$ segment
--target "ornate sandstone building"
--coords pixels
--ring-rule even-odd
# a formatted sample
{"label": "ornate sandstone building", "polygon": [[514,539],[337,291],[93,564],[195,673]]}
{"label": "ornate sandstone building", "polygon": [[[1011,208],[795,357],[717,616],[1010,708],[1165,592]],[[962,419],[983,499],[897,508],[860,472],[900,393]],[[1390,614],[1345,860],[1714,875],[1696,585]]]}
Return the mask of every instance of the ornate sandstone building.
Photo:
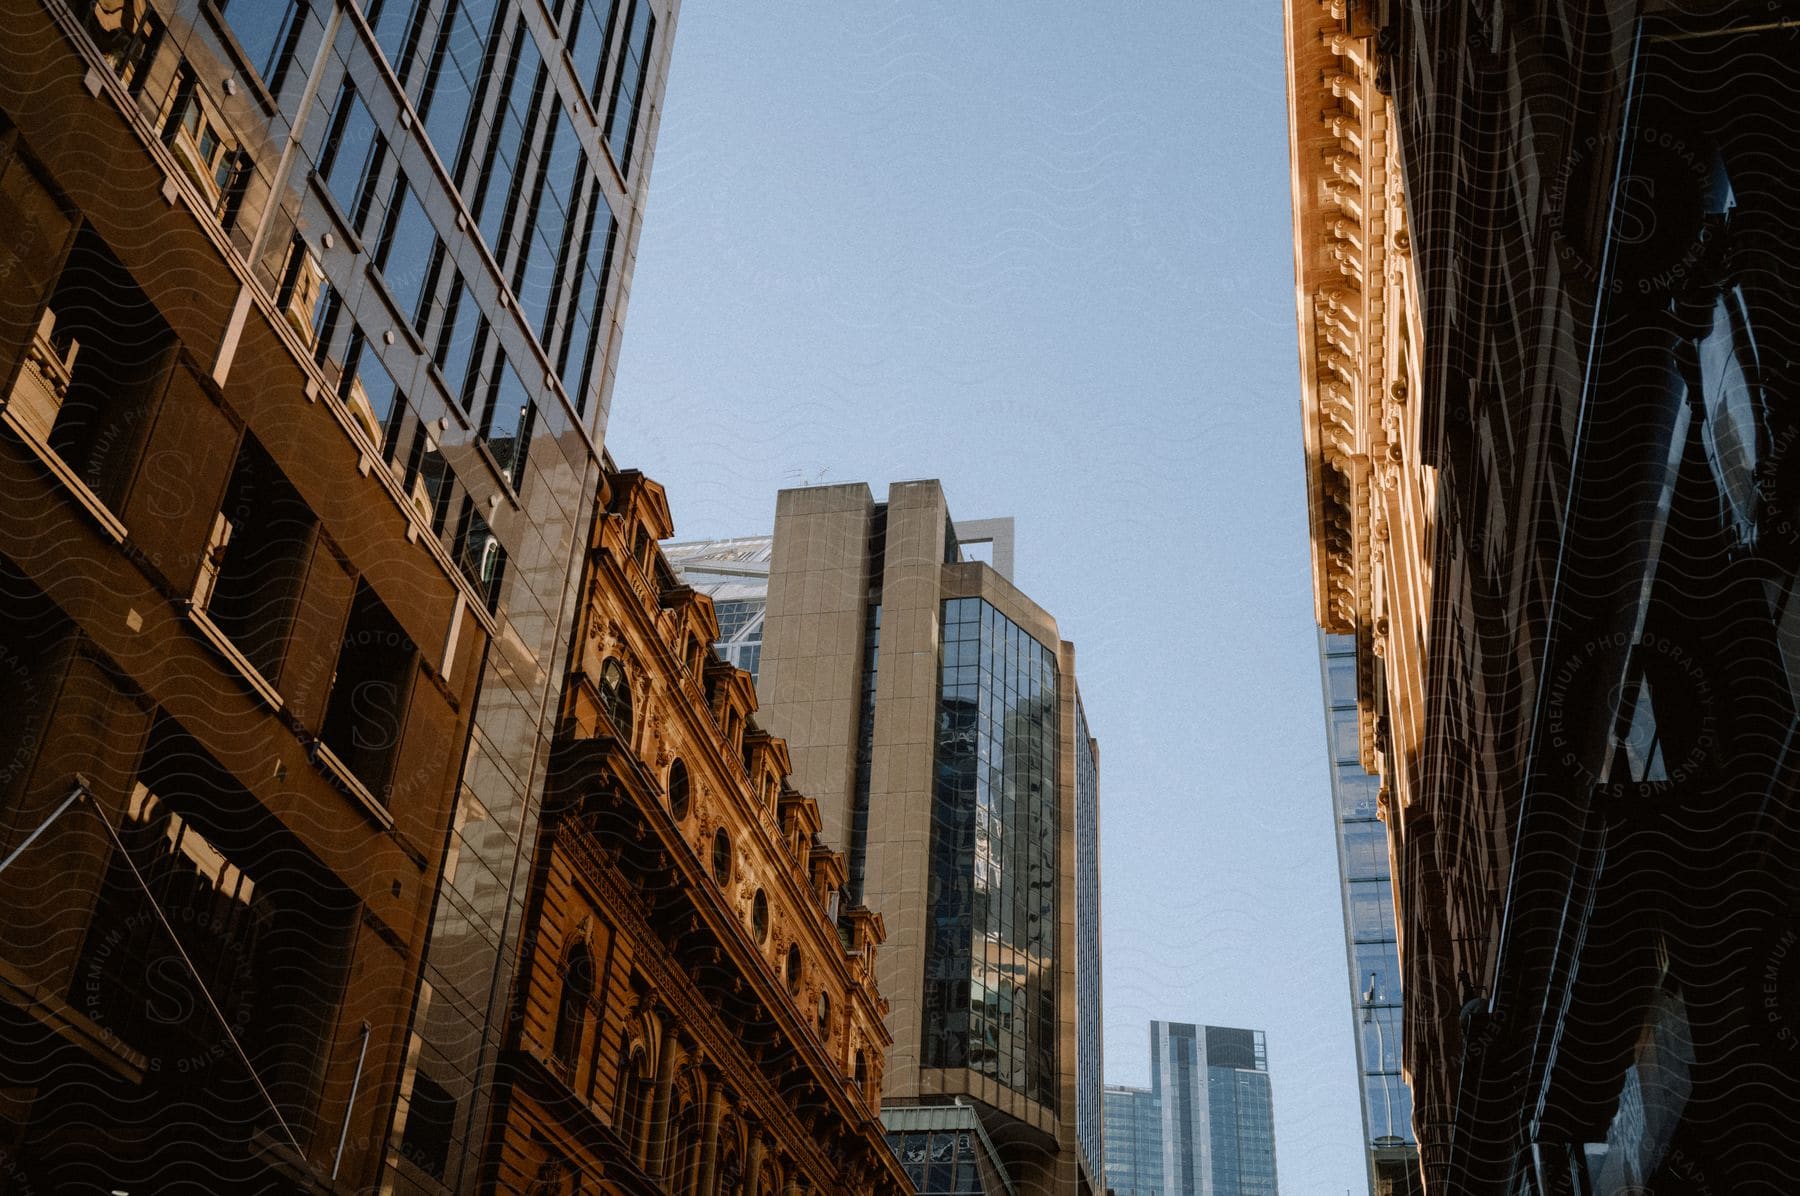
{"label": "ornate sandstone building", "polygon": [[526,942],[495,1117],[500,1127],[486,1185],[497,1191],[655,1193],[665,1196],[864,1196],[911,1191],[877,1116],[890,1037],[874,977],[883,921],[866,908],[841,903],[845,858],[822,842],[816,804],[790,787],[787,745],[757,728],[750,676],[713,654],[718,627],[710,599],[679,583],[657,543],[673,532],[663,489],[636,472],[608,472],[590,544],[579,631],[567,683],[528,900]]}
{"label": "ornate sandstone building", "polygon": [[[1342,685],[1354,694],[1357,718],[1332,721],[1336,766],[1384,778],[1373,803],[1349,812],[1361,819],[1374,812],[1390,828],[1399,827],[1416,779],[1424,728],[1423,667],[1430,586],[1434,479],[1420,459],[1418,291],[1394,126],[1395,111],[1374,55],[1365,4],[1351,14],[1343,0],[1289,0],[1286,11],[1296,294],[1316,620],[1334,643],[1350,649]],[[1392,901],[1366,917],[1352,916],[1352,964],[1372,1046],[1363,1048],[1365,1074],[1389,1070],[1380,1060],[1399,1056],[1399,1043],[1384,1040],[1375,1007],[1401,1001]],[[1373,1191],[1379,1196],[1418,1190],[1418,1163],[1409,1128],[1391,1124],[1398,1095],[1370,1083],[1365,1094]],[[1371,863],[1367,876],[1389,876],[1387,868]]]}

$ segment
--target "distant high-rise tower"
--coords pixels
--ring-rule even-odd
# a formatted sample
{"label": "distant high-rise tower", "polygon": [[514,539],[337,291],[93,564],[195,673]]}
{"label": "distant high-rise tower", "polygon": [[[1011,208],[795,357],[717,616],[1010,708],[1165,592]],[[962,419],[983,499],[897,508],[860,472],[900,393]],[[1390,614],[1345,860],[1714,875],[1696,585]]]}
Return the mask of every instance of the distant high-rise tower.
{"label": "distant high-rise tower", "polygon": [[1271,1081],[1267,1072],[1265,1039],[1261,1031],[1155,1021],[1151,1023],[1151,1089],[1160,1114],[1163,1192],[1171,1196],[1277,1196]]}
{"label": "distant high-rise tower", "polygon": [[1163,1196],[1162,1143],[1159,1102],[1154,1091],[1144,1088],[1108,1084],[1104,1092],[1104,1132],[1105,1188],[1114,1196]]}
{"label": "distant high-rise tower", "polygon": [[1360,764],[1355,637],[1321,633],[1321,657],[1347,948],[1372,1196],[1411,1196],[1421,1190],[1418,1150],[1411,1123],[1411,1094],[1401,1073],[1402,1009],[1387,831],[1376,810],[1381,778],[1364,771]]}

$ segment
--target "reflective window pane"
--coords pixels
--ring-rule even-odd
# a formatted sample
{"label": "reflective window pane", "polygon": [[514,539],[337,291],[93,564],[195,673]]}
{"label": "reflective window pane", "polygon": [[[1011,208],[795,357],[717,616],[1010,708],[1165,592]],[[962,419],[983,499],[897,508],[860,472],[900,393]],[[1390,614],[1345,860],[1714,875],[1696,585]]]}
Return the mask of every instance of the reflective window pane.
{"label": "reflective window pane", "polygon": [[463,134],[484,74],[489,32],[493,19],[496,0],[449,0],[433,52],[421,112],[426,132],[442,162],[454,173],[458,169]]}
{"label": "reflective window pane", "polygon": [[527,321],[547,341],[557,284],[562,272],[570,214],[580,182],[585,176],[585,159],[577,134],[566,113],[559,109],[550,129],[543,152],[532,210],[525,234],[525,247],[514,277],[514,290]]}
{"label": "reflective window pane", "polygon": [[575,0],[576,8],[571,24],[569,51],[575,70],[576,78],[592,101],[597,105],[603,76],[604,59],[618,13],[619,0]]}
{"label": "reflective window pane", "polygon": [[1352,933],[1360,939],[1381,935],[1390,936],[1394,934],[1394,918],[1391,881],[1386,880],[1354,881],[1349,885],[1349,906]]}
{"label": "reflective window pane", "polygon": [[473,191],[471,202],[480,230],[497,260],[504,261],[507,255],[503,238],[509,225],[518,178],[529,143],[529,130],[537,97],[542,88],[541,58],[534,40],[521,20],[516,26],[502,94],[502,106],[495,114],[494,128],[479,175],[470,181]]}
{"label": "reflective window pane", "polygon": [[466,412],[470,407],[469,397],[476,387],[472,369],[475,348],[483,342],[484,322],[479,307],[463,281],[459,277],[453,287],[447,317],[442,327],[434,359],[448,389]]}
{"label": "reflective window pane", "polygon": [[606,126],[606,142],[621,175],[628,176],[643,90],[648,74],[655,19],[648,0],[634,0],[625,34],[625,42],[615,80]]}
{"label": "reflective window pane", "polygon": [[273,87],[288,37],[303,6],[291,0],[231,0],[220,5],[227,24],[252,67],[266,83]]}
{"label": "reflective window pane", "polygon": [[319,175],[341,211],[354,222],[358,210],[362,183],[381,142],[373,117],[353,87],[346,85],[341,92],[319,165]]}
{"label": "reflective window pane", "polygon": [[563,387],[578,412],[585,412],[592,383],[592,368],[598,346],[606,289],[618,227],[597,184],[592,188],[567,310],[557,368]]}
{"label": "reflective window pane", "polygon": [[532,424],[532,408],[528,394],[511,362],[502,355],[497,364],[496,376],[492,385],[483,436],[508,482],[516,491],[521,486],[527,446]]}
{"label": "reflective window pane", "polygon": [[1387,877],[1389,873],[1388,848],[1385,824],[1378,821],[1346,823],[1343,827],[1342,834],[1345,851],[1345,869],[1347,878],[1353,880]]}
{"label": "reflective window pane", "polygon": [[413,0],[369,0],[367,19],[375,36],[375,40],[398,77],[405,80],[407,60],[406,42],[413,15],[414,5]]}
{"label": "reflective window pane", "polygon": [[414,191],[403,177],[396,184],[395,195],[377,246],[374,260],[404,316],[416,324],[420,314],[420,299],[437,244],[436,231]]}

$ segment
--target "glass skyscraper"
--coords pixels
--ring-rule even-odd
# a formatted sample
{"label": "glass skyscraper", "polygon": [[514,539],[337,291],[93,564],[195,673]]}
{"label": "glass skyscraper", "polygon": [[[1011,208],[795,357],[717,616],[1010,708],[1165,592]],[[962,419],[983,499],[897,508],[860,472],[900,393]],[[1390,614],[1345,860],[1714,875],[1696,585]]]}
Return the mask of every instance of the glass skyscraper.
{"label": "glass skyscraper", "polygon": [[1115,1196],[1163,1196],[1162,1145],[1160,1105],[1154,1090],[1118,1085],[1106,1085],[1104,1094],[1105,1186]]}
{"label": "glass skyscraper", "polygon": [[[1156,1147],[1160,1150],[1160,1187],[1148,1188],[1172,1196],[1277,1196],[1272,1094],[1262,1031],[1155,1021],[1151,1023],[1151,1082],[1148,1099],[1155,1112]],[[1117,1118],[1109,1105],[1108,1129],[1130,1134],[1129,1154],[1140,1159],[1145,1155],[1148,1123],[1140,1101],[1129,1118],[1121,1101]],[[1141,1188],[1154,1182],[1143,1168],[1133,1179]],[[1106,1148],[1109,1161],[1116,1149],[1110,1138]]]}
{"label": "glass skyscraper", "polygon": [[773,546],[771,535],[720,540],[673,543],[664,546],[665,556],[685,584],[712,598],[720,634],[713,647],[722,659],[750,673],[753,681],[759,675],[764,621],[768,600],[769,563]]}
{"label": "glass skyscraper", "polygon": [[1355,641],[1353,636],[1320,634],[1327,728],[1353,1015],[1372,1196],[1396,1196],[1419,1191],[1417,1147],[1411,1123],[1411,1096],[1401,1073],[1402,1000],[1386,825],[1378,817],[1380,778],[1363,771],[1360,760]]}

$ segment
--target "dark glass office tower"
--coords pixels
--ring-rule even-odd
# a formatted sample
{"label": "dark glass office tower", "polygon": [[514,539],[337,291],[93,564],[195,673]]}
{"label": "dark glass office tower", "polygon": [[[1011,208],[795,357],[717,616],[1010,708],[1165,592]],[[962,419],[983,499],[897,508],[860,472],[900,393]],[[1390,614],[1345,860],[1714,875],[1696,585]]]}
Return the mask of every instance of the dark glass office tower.
{"label": "dark glass office tower", "polygon": [[[470,1188],[489,1118],[479,1092],[493,1075],[555,702],[568,649],[571,599],[598,487],[607,409],[678,0],[10,0],[0,11],[0,217],[8,225],[4,452],[20,456],[4,526],[34,529],[66,505],[104,538],[68,576],[121,609],[104,612],[28,562],[45,558],[23,540],[0,543],[8,619],[51,629],[37,644],[77,642],[159,719],[150,755],[113,778],[97,748],[68,769],[92,777],[99,808],[139,811],[142,835],[193,831],[159,868],[181,875],[223,855],[259,894],[228,954],[255,960],[272,931],[313,915],[328,924],[319,989],[335,992],[338,961],[381,998],[329,1044],[321,1089],[269,1131],[281,1149],[327,1171],[371,1164],[397,1192]],[[233,837],[252,815],[208,826],[200,792],[285,814],[314,864],[338,878],[324,911],[301,912],[276,866]],[[229,686],[210,702],[211,743],[157,679],[201,677],[189,640],[254,699],[242,712]],[[5,803],[8,845],[33,825],[37,798]],[[33,658],[30,683],[50,693],[66,666]],[[110,646],[79,627],[91,615],[97,630],[125,627],[134,639]],[[311,793],[314,777],[354,809],[341,824],[334,801]],[[51,499],[29,498],[26,476],[49,480]],[[106,741],[129,755],[136,740],[120,729]]]}
{"label": "dark glass office tower", "polygon": [[[484,1088],[497,1063],[503,1008],[512,980],[538,800],[571,626],[570,606],[599,477],[599,459],[678,0],[376,0],[364,14],[342,6],[328,13],[289,4],[293,19],[266,43],[291,48],[283,62],[305,62],[315,23],[322,66],[304,74],[290,66],[281,83],[304,127],[299,146],[318,145],[312,189],[298,216],[337,222],[337,246],[325,248],[315,355],[329,368],[343,354],[338,393],[356,399],[361,378],[391,466],[465,574],[478,583],[485,604],[470,611],[494,626],[437,903],[407,1069],[400,1079],[389,1161],[402,1185],[469,1187],[487,1128]],[[408,442],[405,406],[414,406],[425,432]],[[239,2],[225,10],[228,24],[240,6],[267,24],[267,7]]]}
{"label": "dark glass office tower", "polygon": [[1171,1196],[1277,1196],[1272,1096],[1264,1037],[1261,1031],[1154,1021],[1151,1025],[1151,1089],[1160,1114],[1163,1191]]}

